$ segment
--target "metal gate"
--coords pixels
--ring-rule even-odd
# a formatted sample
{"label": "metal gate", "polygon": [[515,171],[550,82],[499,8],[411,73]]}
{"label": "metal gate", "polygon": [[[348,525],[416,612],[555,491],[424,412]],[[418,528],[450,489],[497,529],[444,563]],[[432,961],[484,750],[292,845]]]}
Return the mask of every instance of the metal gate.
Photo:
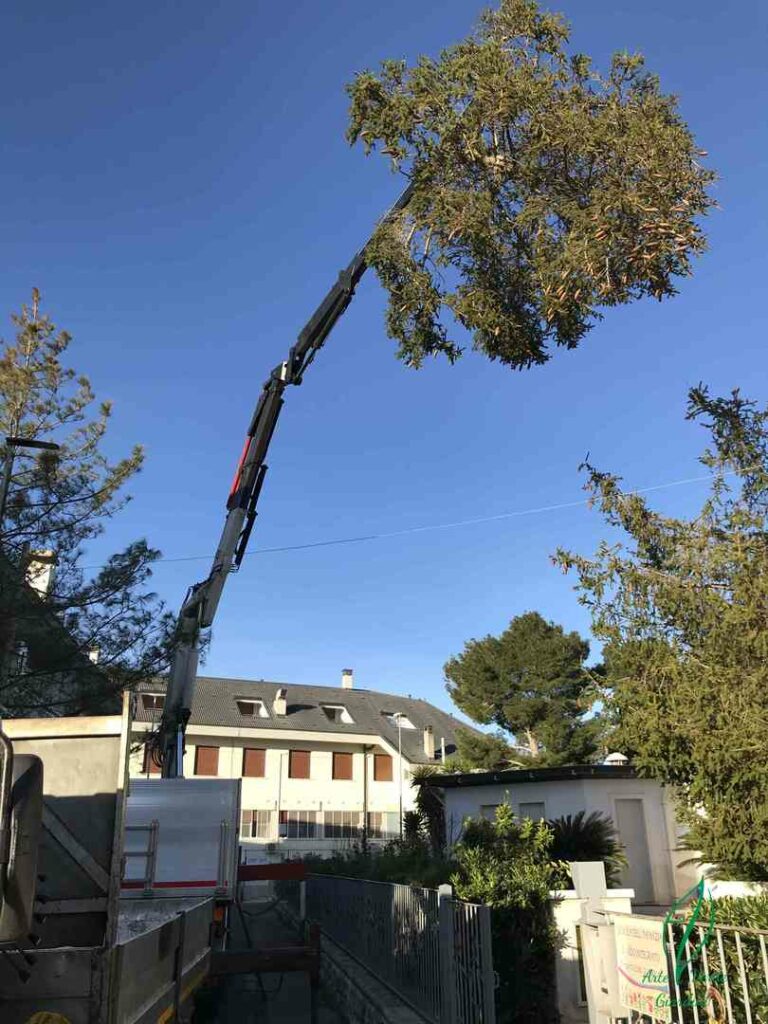
{"label": "metal gate", "polygon": [[436,890],[332,876],[310,875],[307,881],[306,918],[319,924],[324,933],[433,1024],[495,1024],[495,997],[491,942],[490,907],[456,901],[449,885]]}

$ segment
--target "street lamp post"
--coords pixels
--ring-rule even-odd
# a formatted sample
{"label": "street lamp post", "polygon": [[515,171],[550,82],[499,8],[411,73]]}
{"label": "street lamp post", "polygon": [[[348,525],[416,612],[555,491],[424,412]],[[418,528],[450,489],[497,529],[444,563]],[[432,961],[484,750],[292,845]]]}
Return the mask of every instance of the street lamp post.
{"label": "street lamp post", "polygon": [[399,801],[399,835],[401,842],[403,838],[403,796],[402,745],[401,740],[402,716],[402,712],[397,712],[396,715],[398,731],[398,779]]}

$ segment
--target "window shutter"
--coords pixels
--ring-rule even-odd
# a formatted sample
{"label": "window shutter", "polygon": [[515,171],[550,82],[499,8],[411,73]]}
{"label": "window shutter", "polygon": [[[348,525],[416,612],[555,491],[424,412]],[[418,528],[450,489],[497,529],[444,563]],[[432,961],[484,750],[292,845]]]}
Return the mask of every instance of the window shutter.
{"label": "window shutter", "polygon": [[289,778],[310,779],[310,751],[302,750],[291,750],[289,756]]}
{"label": "window shutter", "polygon": [[218,766],[219,748],[216,746],[197,746],[195,752],[195,774],[201,776],[217,776],[218,772]]}
{"label": "window shutter", "polygon": [[387,754],[374,754],[374,781],[393,781],[393,769],[391,756]]}
{"label": "window shutter", "polygon": [[263,778],[265,775],[265,749],[244,748],[243,753],[243,760],[242,773],[243,777],[256,777]]}
{"label": "window shutter", "polygon": [[545,818],[545,802],[531,802],[529,803],[521,803],[519,806],[519,817],[526,818],[533,820],[540,820]]}
{"label": "window shutter", "polygon": [[333,759],[332,778],[335,780],[352,780],[353,776],[353,754],[350,752],[333,752]]}

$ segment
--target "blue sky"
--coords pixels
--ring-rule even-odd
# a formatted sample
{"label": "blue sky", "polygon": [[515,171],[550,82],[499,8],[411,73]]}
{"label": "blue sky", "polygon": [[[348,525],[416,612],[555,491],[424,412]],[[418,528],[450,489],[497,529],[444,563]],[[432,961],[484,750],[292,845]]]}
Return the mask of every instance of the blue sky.
{"label": "blue sky", "polygon": [[[765,8],[760,3],[570,1],[556,5],[573,25],[573,45],[604,64],[614,49],[642,50],[680,106],[721,177],[715,192],[721,208],[709,218],[710,250],[675,300],[611,311],[575,353],[559,353],[546,367],[518,374],[469,354],[454,368],[436,362],[415,373],[399,364],[383,327],[384,294],[371,274],[300,388],[290,393],[275,439],[251,553],[224,596],[206,669],[209,674],[335,685],[350,665],[359,685],[421,696],[447,706],[441,666],[468,638],[500,631],[514,614],[531,609],[588,634],[589,619],[549,557],[559,544],[589,553],[604,533],[599,517],[580,506],[357,544],[259,555],[260,549],[458,521],[577,501],[583,497],[577,467],[585,454],[638,488],[696,477],[703,432],[684,421],[686,388],[702,379],[719,392],[736,386],[765,402],[766,154]],[[115,406],[110,451],[117,455],[139,440],[148,448],[147,468],[132,485],[133,501],[89,555],[94,561],[137,536],[145,536],[170,559],[210,554],[216,546],[233,469],[262,381],[400,187],[384,162],[347,147],[345,84],[356,71],[387,57],[413,58],[458,40],[476,19],[481,5],[465,0],[392,0],[387,4],[222,2],[11,2],[0,10],[3,145],[0,310],[5,318],[37,285],[53,318],[74,335],[70,359]],[[203,560],[159,564],[155,586],[173,609],[209,565]],[[700,482],[658,491],[652,501],[672,514],[692,513],[706,492]]]}

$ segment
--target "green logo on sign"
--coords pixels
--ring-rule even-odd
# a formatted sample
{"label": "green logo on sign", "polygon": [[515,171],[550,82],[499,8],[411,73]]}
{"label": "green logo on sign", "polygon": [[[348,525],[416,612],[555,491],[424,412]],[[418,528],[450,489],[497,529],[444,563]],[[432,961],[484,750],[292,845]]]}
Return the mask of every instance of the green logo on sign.
{"label": "green logo on sign", "polygon": [[[693,963],[707,945],[714,931],[715,923],[715,905],[709,894],[709,916],[702,938],[692,949],[688,948],[689,941],[695,930],[702,927],[700,923],[704,909],[705,897],[704,879],[703,879],[672,904],[664,920],[662,941],[666,944],[666,939],[670,932],[670,925],[674,922],[681,907],[695,896],[695,902],[682,935],[674,950],[674,971],[675,979],[679,984],[686,969],[693,970]],[[694,975],[691,980],[696,980]]]}

